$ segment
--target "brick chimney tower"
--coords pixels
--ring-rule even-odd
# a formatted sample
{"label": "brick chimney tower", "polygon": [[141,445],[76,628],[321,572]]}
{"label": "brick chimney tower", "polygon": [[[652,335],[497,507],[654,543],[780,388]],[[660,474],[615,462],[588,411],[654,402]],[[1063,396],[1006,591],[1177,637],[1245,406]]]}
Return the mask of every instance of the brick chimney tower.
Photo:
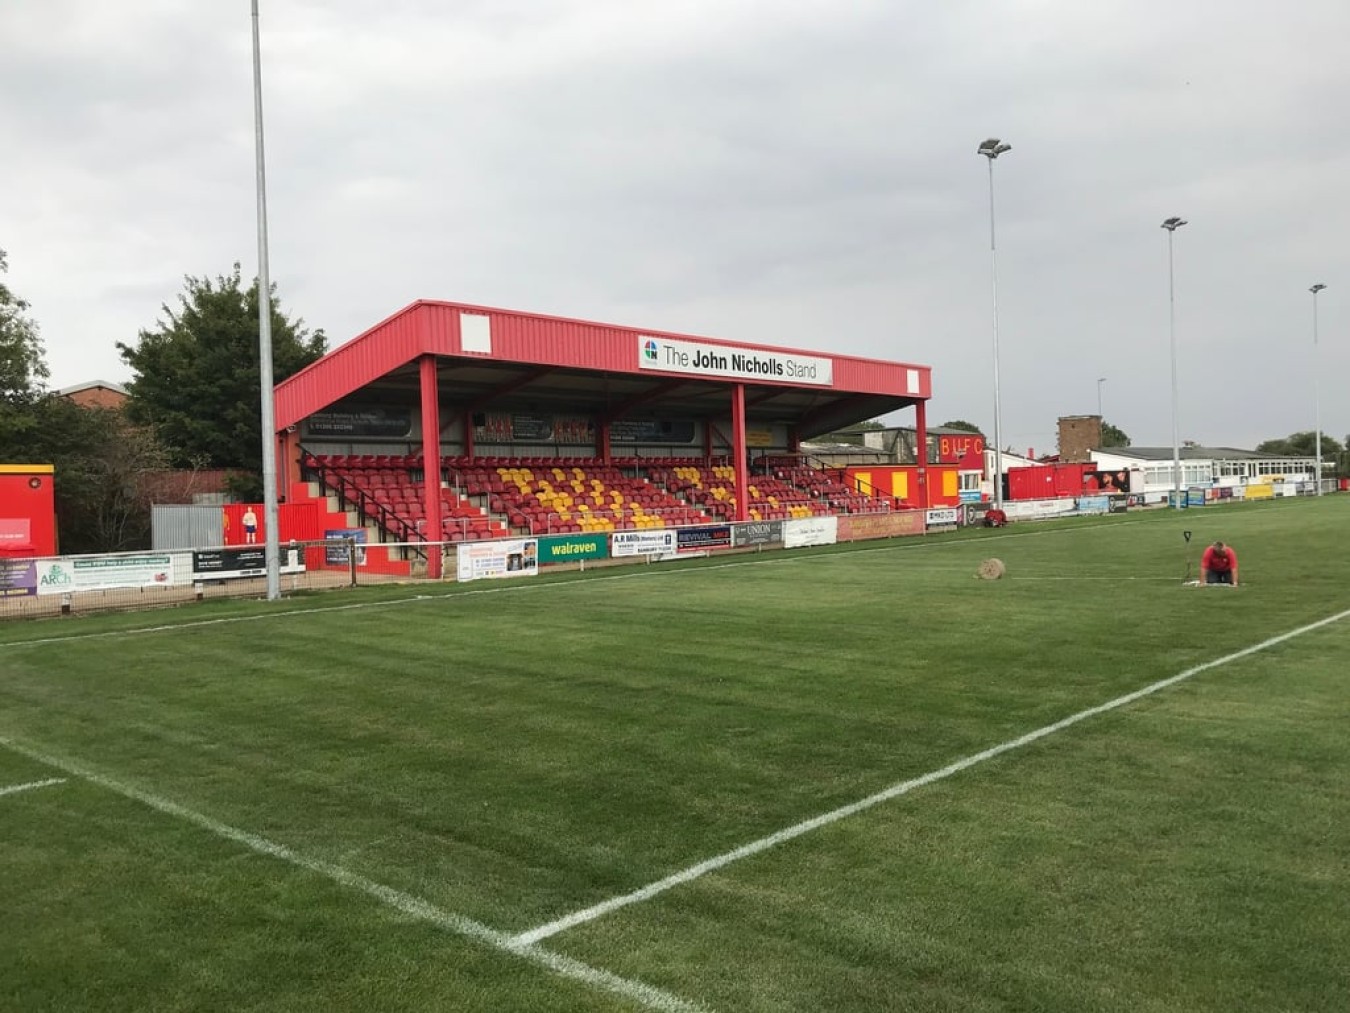
{"label": "brick chimney tower", "polygon": [[1087,463],[1091,460],[1089,451],[1102,448],[1102,417],[1097,415],[1059,417],[1058,422],[1058,444],[1060,460],[1066,463]]}

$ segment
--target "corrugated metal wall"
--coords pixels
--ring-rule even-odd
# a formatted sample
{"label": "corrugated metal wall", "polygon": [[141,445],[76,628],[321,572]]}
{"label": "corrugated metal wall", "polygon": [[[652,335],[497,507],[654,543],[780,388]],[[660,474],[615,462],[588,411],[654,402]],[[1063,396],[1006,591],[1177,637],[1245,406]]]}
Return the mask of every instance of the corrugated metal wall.
{"label": "corrugated metal wall", "polygon": [[224,544],[222,519],[223,515],[221,506],[164,505],[153,505],[152,510],[152,548],[158,550],[219,546]]}

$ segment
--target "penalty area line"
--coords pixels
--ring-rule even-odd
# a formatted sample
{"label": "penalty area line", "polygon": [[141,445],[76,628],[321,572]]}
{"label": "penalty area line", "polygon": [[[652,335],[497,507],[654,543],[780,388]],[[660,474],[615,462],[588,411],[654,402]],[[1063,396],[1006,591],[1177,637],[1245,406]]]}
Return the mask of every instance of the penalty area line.
{"label": "penalty area line", "polygon": [[[323,860],[308,857],[287,847],[204,815],[169,799],[113,779],[68,758],[57,756],[1,736],[0,747],[101,787],[167,815],[175,817],[260,854],[320,876],[349,889],[360,892],[413,919],[534,963],[560,976],[626,998],[658,1013],[704,1013],[705,1008],[657,987],[618,975],[530,943],[518,943],[510,934],[496,930],[460,914],[445,910],[422,898],[385,885]],[[61,782],[63,777],[22,787]]]}
{"label": "penalty area line", "polygon": [[1350,617],[1348,609],[1191,668],[979,752],[957,760],[944,767],[893,785],[863,799],[821,814],[691,866],[626,894],[616,896],[516,935],[512,942],[522,945],[534,944],[571,928],[590,922],[618,909],[646,901],[717,870],[926,786],[945,779],[977,765],[1060,732],[1088,719],[1123,707],[1203,673],[1249,656]]}

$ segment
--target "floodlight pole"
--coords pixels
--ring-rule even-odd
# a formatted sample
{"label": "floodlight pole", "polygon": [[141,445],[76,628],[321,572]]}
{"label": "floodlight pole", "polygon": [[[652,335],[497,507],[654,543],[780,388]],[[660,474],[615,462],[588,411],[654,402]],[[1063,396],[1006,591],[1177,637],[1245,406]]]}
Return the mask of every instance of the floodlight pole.
{"label": "floodlight pole", "polygon": [[995,445],[994,501],[996,509],[1003,508],[1001,436],[1001,417],[997,296],[997,270],[993,163],[997,157],[1011,149],[1011,145],[1003,142],[997,138],[990,138],[981,143],[976,152],[988,159],[990,207],[992,332],[993,342],[994,441]]}
{"label": "floodlight pole", "polygon": [[1322,496],[1323,467],[1320,413],[1319,345],[1318,336],[1318,294],[1327,287],[1323,284],[1318,283],[1311,286],[1310,291],[1312,295],[1313,313],[1314,365],[1313,371],[1314,389],[1315,434],[1316,473],[1315,480],[1316,496]]}
{"label": "floodlight pole", "polygon": [[1180,453],[1178,413],[1178,386],[1175,320],[1175,300],[1173,238],[1176,229],[1187,224],[1185,220],[1174,216],[1165,220],[1161,225],[1168,233],[1169,301],[1169,325],[1171,360],[1172,441],[1173,445],[1173,508],[1182,508],[1181,485],[1182,479]]}
{"label": "floodlight pole", "polygon": [[259,338],[259,356],[262,453],[262,475],[264,494],[264,535],[267,600],[280,599],[279,536],[279,516],[276,465],[276,442],[273,379],[273,360],[267,218],[260,43],[258,0],[251,0],[257,203]]}
{"label": "floodlight pole", "polygon": [[1097,379],[1097,398],[1098,416],[1099,420],[1103,418],[1102,393],[1103,384],[1105,383],[1107,378],[1103,377]]}

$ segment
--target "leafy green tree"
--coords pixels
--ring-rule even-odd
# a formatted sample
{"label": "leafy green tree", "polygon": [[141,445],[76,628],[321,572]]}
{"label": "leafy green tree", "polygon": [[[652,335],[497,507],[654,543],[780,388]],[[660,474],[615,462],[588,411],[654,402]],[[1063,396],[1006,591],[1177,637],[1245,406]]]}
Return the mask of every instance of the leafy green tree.
{"label": "leafy green tree", "polygon": [[37,424],[31,409],[43,396],[48,373],[37,325],[28,315],[29,304],[10,290],[3,278],[8,269],[5,251],[0,250],[0,461],[19,463],[42,463],[31,456],[30,444]]}
{"label": "leafy green tree", "polygon": [[[1303,431],[1294,433],[1285,438],[1273,439],[1262,442],[1255,448],[1258,452],[1290,457],[1314,457],[1316,453],[1316,431]],[[1342,452],[1343,448],[1341,443],[1324,432],[1322,436],[1322,454],[1324,461],[1336,460]]]}
{"label": "leafy green tree", "polygon": [[[155,330],[142,330],[135,345],[117,344],[123,359],[135,372],[129,387],[128,415],[133,422],[152,427],[162,442],[172,448],[172,465],[237,468],[259,477],[261,470],[261,437],[259,399],[259,297],[257,281],[244,288],[238,263],[229,274],[212,279],[187,276],[175,310],[166,304]],[[319,358],[327,348],[323,330],[308,331],[300,318],[290,319],[279,309],[274,285],[272,311],[273,382],[279,382]]]}
{"label": "leafy green tree", "polygon": [[967,421],[958,419],[942,423],[941,428],[953,429],[966,431],[977,434],[984,434],[981,428]]}
{"label": "leafy green tree", "polygon": [[35,407],[41,434],[37,442],[44,460],[55,465],[56,512],[63,554],[142,549],[150,546],[151,508],[148,477],[169,467],[169,453],[157,440],[152,430],[131,424],[120,409],[84,408],[60,396],[48,396]]}
{"label": "leafy green tree", "polygon": [[[51,464],[55,466],[55,502],[62,552],[77,553],[141,548],[149,545],[150,513],[145,478],[148,473],[167,467],[169,456],[152,431],[131,425],[119,410],[85,408],[44,389],[49,374],[36,323],[26,314],[30,306],[0,281],[0,462]],[[4,254],[0,251],[0,275],[6,268]]]}
{"label": "leafy green tree", "polygon": [[8,270],[6,252],[0,249],[0,400],[11,406],[31,403],[41,395],[48,372],[37,326],[26,314],[30,304],[13,293],[3,281],[3,276]]}
{"label": "leafy green tree", "polygon": [[2,280],[8,269],[5,251],[0,250],[0,462],[21,463],[45,463],[32,444],[38,433],[39,422],[33,408],[43,399],[48,372],[37,324],[28,316],[29,304],[14,293]]}
{"label": "leafy green tree", "polygon": [[1131,445],[1130,437],[1122,430],[1108,422],[1102,421],[1101,444],[1102,448],[1117,447],[1127,447]]}

